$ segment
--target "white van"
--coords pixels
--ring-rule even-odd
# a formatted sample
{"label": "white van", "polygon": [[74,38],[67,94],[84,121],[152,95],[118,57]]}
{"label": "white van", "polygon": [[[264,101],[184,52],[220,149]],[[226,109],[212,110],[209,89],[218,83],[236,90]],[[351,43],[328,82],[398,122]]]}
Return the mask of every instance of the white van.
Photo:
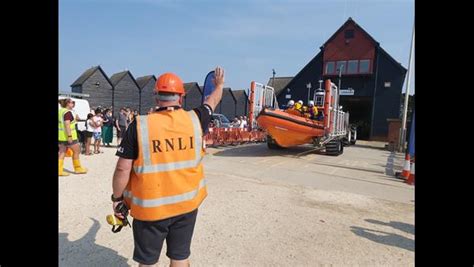
{"label": "white van", "polygon": [[[59,95],[58,100],[66,98],[71,98],[74,102],[75,100],[75,106],[73,110],[77,116],[80,118],[77,122],[78,130],[81,131],[86,131],[85,122],[87,120],[87,116],[91,111],[89,103],[88,100],[71,97]],[[58,105],[58,111],[60,107],[60,106],[59,102]]]}

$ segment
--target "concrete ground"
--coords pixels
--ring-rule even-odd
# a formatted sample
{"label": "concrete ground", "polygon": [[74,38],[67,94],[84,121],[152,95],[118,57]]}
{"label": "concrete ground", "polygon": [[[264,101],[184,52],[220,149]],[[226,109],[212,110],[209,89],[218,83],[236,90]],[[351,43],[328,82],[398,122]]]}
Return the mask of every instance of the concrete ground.
{"label": "concrete ground", "polygon": [[[276,151],[267,149],[266,144],[255,144],[207,150],[208,154],[204,161],[209,195],[200,208],[191,249],[191,262],[193,266],[310,266],[323,264],[340,266],[351,265],[369,265],[414,266],[414,188],[393,177],[394,172],[401,171],[403,155],[383,150],[383,143],[358,141],[356,146],[346,147],[343,155],[335,157],[309,151],[312,147],[301,147]],[[133,240],[131,228],[127,228],[116,234],[112,233],[104,218],[112,212],[110,199],[112,174],[116,163],[115,148],[102,148],[105,153],[81,158],[85,166],[89,168],[89,174],[60,177],[59,259],[60,266],[137,266],[132,258],[133,250]],[[169,266],[165,245],[161,254],[159,266]],[[72,170],[71,160],[66,158],[65,169]]]}

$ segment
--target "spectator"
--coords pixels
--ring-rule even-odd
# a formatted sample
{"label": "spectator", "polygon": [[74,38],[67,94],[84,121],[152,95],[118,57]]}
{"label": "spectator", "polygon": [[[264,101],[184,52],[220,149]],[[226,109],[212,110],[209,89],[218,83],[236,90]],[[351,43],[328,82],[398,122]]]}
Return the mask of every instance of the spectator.
{"label": "spectator", "polygon": [[92,155],[91,151],[90,150],[91,140],[93,135],[94,127],[95,129],[94,123],[92,119],[94,115],[91,113],[90,112],[87,116],[87,119],[85,124],[86,126],[86,130],[84,135],[85,139],[85,155]]}
{"label": "spectator", "polygon": [[119,146],[121,142],[121,140],[128,126],[127,115],[126,117],[126,112],[125,108],[121,108],[119,113],[118,118],[116,121],[117,135],[117,146]]}
{"label": "spectator", "polygon": [[231,127],[234,127],[238,128],[240,126],[240,122],[238,118],[238,116],[235,116],[231,124]]}
{"label": "spectator", "polygon": [[[85,125],[84,127],[81,123],[76,123],[75,127],[76,129],[77,134],[79,143],[80,145],[80,153],[84,153],[85,149],[85,136],[84,138],[85,130]],[[80,120],[79,115],[75,113],[74,106],[75,108],[75,102],[73,102],[72,105],[72,109],[71,111],[76,121],[77,122],[81,121]]]}
{"label": "spectator", "polygon": [[243,128],[243,116],[239,116],[239,123],[238,128]]}
{"label": "spectator", "polygon": [[219,119],[217,118],[213,118],[211,121],[216,128],[220,128],[221,127],[221,123]]}
{"label": "spectator", "polygon": [[102,141],[105,145],[106,147],[110,147],[110,143],[112,143],[113,137],[113,130],[114,120],[112,116],[112,112],[110,109],[106,109],[104,113],[105,113],[104,120],[102,128],[102,137],[103,141]]}
{"label": "spectator", "polygon": [[240,127],[242,129],[246,129],[248,124],[247,123],[246,117],[241,116],[241,120]]}
{"label": "spectator", "polygon": [[128,125],[130,125],[133,120],[133,116],[132,112],[130,108],[126,108],[127,120]]}
{"label": "spectator", "polygon": [[135,120],[138,115],[139,115],[137,110],[134,110],[132,113],[132,122]]}
{"label": "spectator", "polygon": [[93,132],[94,142],[94,153],[97,154],[101,153],[100,149],[101,137],[101,130],[103,123],[102,113],[100,109],[98,109],[100,108],[96,109],[95,114],[96,114],[92,119],[94,126]]}

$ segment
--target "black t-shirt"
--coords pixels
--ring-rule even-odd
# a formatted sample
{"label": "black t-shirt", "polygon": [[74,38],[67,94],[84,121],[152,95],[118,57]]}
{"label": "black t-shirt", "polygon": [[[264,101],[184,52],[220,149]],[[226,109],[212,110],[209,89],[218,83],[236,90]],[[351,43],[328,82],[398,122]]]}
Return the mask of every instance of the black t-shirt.
{"label": "black t-shirt", "polygon": [[[116,157],[117,156],[128,159],[138,159],[138,150],[137,131],[136,120],[134,120],[129,126],[126,131],[124,135],[120,145],[116,153]],[[197,108],[193,109],[200,121],[203,132],[204,133],[206,132],[211,119],[212,111],[211,107],[205,104]],[[167,108],[163,108],[156,110],[158,112]]]}
{"label": "black t-shirt", "polygon": [[[114,117],[106,115],[105,116],[104,120],[104,124],[102,125],[110,127],[114,126],[114,121],[115,121]],[[106,121],[107,119],[107,122],[105,122]]]}

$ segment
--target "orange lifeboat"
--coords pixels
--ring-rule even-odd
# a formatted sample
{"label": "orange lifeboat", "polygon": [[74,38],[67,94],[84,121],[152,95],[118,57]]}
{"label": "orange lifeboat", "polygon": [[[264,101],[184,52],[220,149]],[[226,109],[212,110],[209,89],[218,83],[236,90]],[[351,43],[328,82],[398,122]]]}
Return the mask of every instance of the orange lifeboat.
{"label": "orange lifeboat", "polygon": [[264,108],[257,117],[257,124],[264,128],[278,146],[283,147],[288,147],[311,143],[314,137],[320,137],[325,135],[324,121],[318,121],[314,120],[294,114],[290,114],[292,110],[286,110],[286,111],[278,109]]}

